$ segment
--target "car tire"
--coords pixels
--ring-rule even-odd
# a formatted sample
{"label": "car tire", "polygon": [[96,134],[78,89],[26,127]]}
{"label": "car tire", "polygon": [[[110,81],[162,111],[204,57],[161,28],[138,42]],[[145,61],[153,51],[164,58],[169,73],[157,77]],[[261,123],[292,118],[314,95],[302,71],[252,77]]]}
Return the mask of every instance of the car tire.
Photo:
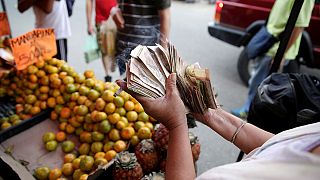
{"label": "car tire", "polygon": [[245,47],[240,54],[238,59],[237,66],[238,73],[240,77],[240,78],[247,87],[248,85],[248,83],[251,76],[249,72],[249,67],[248,69],[250,59],[249,59],[245,50]]}

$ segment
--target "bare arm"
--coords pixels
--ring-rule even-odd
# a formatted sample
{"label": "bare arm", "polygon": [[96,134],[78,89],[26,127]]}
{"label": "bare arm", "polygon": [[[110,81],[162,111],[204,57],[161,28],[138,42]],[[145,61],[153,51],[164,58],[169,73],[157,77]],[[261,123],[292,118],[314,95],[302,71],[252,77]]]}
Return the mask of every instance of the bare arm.
{"label": "bare arm", "polygon": [[[237,129],[241,124],[242,120],[239,118],[227,112],[220,108],[215,110],[211,109],[202,117],[199,115],[195,115],[196,118],[201,120],[201,122],[205,124],[213,130],[219,134],[225,139],[229,141],[233,138],[232,137]],[[248,123],[242,127],[240,131],[236,137],[234,144],[245,153],[248,153],[258,147],[259,147],[274,135],[255,126]]]}
{"label": "bare arm", "polygon": [[[295,27],[292,32],[291,36],[287,45],[285,52],[286,53],[295,42],[299,36],[304,30],[304,28],[302,27]],[[284,63],[285,61],[285,55],[282,59],[280,68],[279,69],[281,72]]]}
{"label": "bare arm", "polygon": [[[166,179],[171,180],[179,180],[181,179],[186,180],[190,180],[195,178],[195,172],[192,155],[190,142],[188,134],[188,130],[186,117],[185,112],[185,108],[181,99],[180,99],[178,90],[176,88],[176,75],[171,73],[166,82],[166,95],[157,99],[152,99],[140,96],[136,94],[131,93],[143,106],[146,112],[166,126],[169,131],[169,141],[167,154],[166,169]],[[122,81],[116,81],[120,86],[125,89],[126,87],[126,83]]]}
{"label": "bare arm", "polygon": [[161,39],[165,40],[164,38],[168,39],[169,38],[170,30],[170,20],[171,16],[170,12],[170,8],[165,8],[167,9],[159,10],[158,9],[158,13],[160,18],[160,31],[162,36],[161,37],[163,38]]}
{"label": "bare arm", "polygon": [[88,34],[92,34],[93,32],[92,17],[93,5],[92,7],[93,1],[94,0],[86,0],[86,9],[87,25],[88,30],[87,28],[87,30]]}

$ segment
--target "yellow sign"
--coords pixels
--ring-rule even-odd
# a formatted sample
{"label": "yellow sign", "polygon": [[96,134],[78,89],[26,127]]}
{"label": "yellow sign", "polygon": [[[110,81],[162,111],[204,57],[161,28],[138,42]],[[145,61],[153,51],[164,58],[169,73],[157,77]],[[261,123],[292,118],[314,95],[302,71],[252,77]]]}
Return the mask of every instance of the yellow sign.
{"label": "yellow sign", "polygon": [[17,69],[20,70],[24,69],[29,65],[34,63],[41,59],[51,58],[53,56],[57,53],[55,37],[53,29],[37,29],[15,38],[10,39],[10,44],[16,64]]}
{"label": "yellow sign", "polygon": [[8,18],[6,13],[5,12],[1,12],[0,15],[0,36],[9,35],[10,35],[10,28]]}

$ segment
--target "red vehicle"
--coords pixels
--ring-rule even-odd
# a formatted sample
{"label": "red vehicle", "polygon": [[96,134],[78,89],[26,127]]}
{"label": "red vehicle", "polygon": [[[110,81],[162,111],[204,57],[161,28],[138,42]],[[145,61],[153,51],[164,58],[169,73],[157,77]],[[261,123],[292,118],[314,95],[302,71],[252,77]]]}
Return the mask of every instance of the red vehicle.
{"label": "red vehicle", "polygon": [[[209,22],[208,29],[210,35],[216,38],[238,47],[245,47],[253,36],[264,24],[270,12],[275,0],[218,0],[216,2],[214,20]],[[320,6],[317,2],[313,10],[311,20],[309,26],[303,33],[299,53],[296,59],[299,63],[313,68],[320,68],[320,34],[316,32],[320,29]],[[244,83],[247,85],[253,70],[254,60],[248,59],[243,50],[239,55],[237,68],[240,76]]]}

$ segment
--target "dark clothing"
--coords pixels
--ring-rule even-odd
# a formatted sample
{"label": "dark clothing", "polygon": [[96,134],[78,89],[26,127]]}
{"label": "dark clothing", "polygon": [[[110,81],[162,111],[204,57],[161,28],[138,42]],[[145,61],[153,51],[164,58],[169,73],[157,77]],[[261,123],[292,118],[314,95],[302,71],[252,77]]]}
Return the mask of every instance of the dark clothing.
{"label": "dark clothing", "polygon": [[117,53],[116,58],[119,68],[121,75],[126,71],[125,67],[125,63],[130,59],[130,53],[136,46],[140,44],[145,45],[153,45],[159,42],[160,34],[160,21],[158,11],[170,7],[172,1],[168,0],[123,0],[118,2],[120,10],[121,9],[123,17],[125,21],[125,27],[122,29],[118,29],[117,38]]}
{"label": "dark clothing", "polygon": [[54,57],[55,58],[66,61],[67,63],[67,39],[58,39],[57,41],[56,39],[57,53]]}

